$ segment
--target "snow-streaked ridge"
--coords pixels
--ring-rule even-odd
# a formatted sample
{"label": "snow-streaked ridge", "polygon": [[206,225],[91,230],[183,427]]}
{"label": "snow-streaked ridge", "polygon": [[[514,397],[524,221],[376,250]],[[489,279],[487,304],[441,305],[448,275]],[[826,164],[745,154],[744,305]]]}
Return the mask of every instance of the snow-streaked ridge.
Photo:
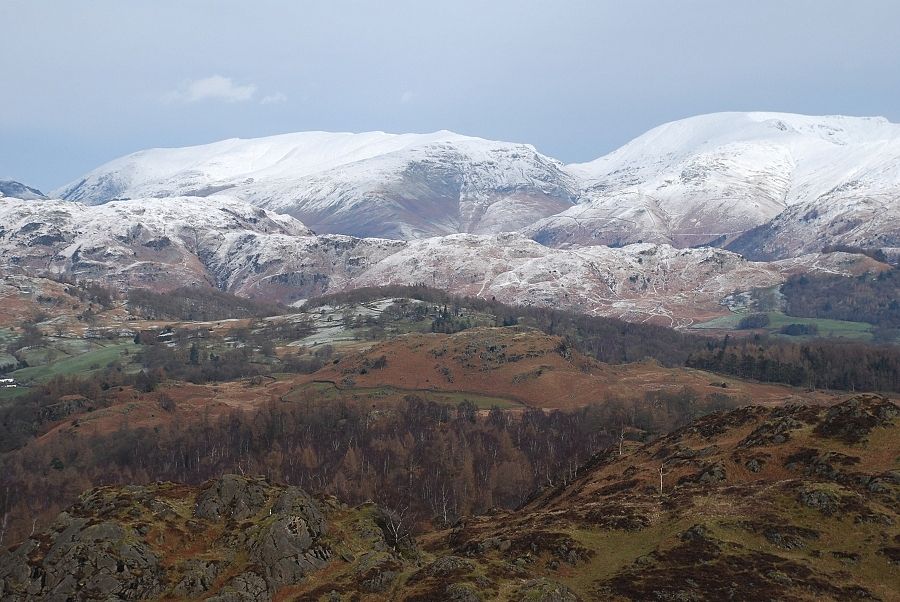
{"label": "snow-streaked ridge", "polygon": [[487,232],[516,229],[573,205],[577,188],[560,163],[540,154],[531,145],[492,141],[445,131],[426,134],[350,133],[306,132],[246,140],[233,139],[195,147],[141,151],[107,163],[54,193],[58,197],[97,205],[118,198],[161,197],[180,195],[204,196],[221,190],[257,205],[292,214],[318,231],[409,238],[464,231]]}
{"label": "snow-streaked ridge", "polygon": [[95,207],[68,201],[3,199],[0,209],[0,269],[7,273],[54,273],[107,282],[125,288],[137,286],[165,290],[185,285],[208,285],[239,294],[291,302],[316,295],[367,286],[422,283],[458,293],[520,304],[570,308],[589,313],[680,326],[721,312],[720,301],[732,292],[776,285],[791,271],[841,270],[841,261],[852,267],[861,259],[837,254],[780,264],[751,262],[734,253],[715,248],[677,249],[669,245],[635,244],[616,249],[602,246],[561,249],[546,247],[518,233],[458,234],[409,241],[315,234],[298,221],[223,195],[113,202]]}
{"label": "snow-streaked ridge", "polygon": [[[708,243],[727,244],[748,230],[773,220],[788,208],[804,204],[819,207],[838,218],[861,199],[886,195],[896,197],[900,187],[900,126],[880,117],[809,116],[783,113],[748,112],[703,115],[668,123],[653,129],[606,156],[588,163],[568,165],[567,170],[582,183],[581,204],[526,228],[528,233],[544,243],[559,245],[571,244],[624,243],[645,240],[687,246]],[[875,228],[884,231],[898,230],[896,213],[876,218]],[[809,227],[804,234],[811,244],[821,247],[823,230]],[[862,240],[835,240],[855,244]]]}
{"label": "snow-streaked ridge", "polygon": [[96,205],[116,198],[145,199],[225,193],[264,208],[295,216],[317,232],[407,240],[459,233],[491,234],[518,230],[547,246],[620,245],[644,241],[687,247],[702,245],[725,246],[757,258],[784,257],[815,251],[830,243],[891,248],[900,246],[900,126],[880,117],[811,116],[764,112],[731,112],[696,116],[658,126],[604,157],[586,163],[565,165],[536,151],[532,145],[493,141],[443,131],[421,134],[303,132],[248,140],[234,139],[181,149],[151,149],[114,160],[55,192],[60,197]]}

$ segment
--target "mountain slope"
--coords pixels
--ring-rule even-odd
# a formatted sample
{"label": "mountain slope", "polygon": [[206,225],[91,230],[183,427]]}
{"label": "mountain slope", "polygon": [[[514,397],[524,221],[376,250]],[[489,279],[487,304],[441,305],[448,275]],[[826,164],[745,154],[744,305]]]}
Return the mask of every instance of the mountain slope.
{"label": "mountain slope", "polygon": [[58,200],[24,201],[10,198],[0,205],[0,253],[7,271],[64,273],[87,279],[104,279],[111,282],[134,283],[171,288],[173,284],[204,284],[209,282],[202,258],[207,249],[216,248],[237,235],[303,236],[312,234],[303,224],[292,218],[272,213],[223,196],[205,198],[202,205],[183,197],[155,200],[152,206],[140,203],[118,202],[96,207]]}
{"label": "mountain slope", "polygon": [[429,134],[343,133],[307,132],[247,140],[233,139],[195,147],[146,150],[111,161],[54,193],[61,198],[99,205],[114,199],[155,198],[183,195],[204,197],[222,191],[259,206],[295,216],[318,232],[405,239],[460,233],[491,234],[519,229],[546,246],[611,244],[642,242],[666,243],[680,248],[705,244],[726,246],[756,227],[732,248],[756,258],[791,257],[835,244],[897,248],[900,237],[900,126],[884,119],[752,112],[707,114],[661,125],[594,162],[564,166],[527,145],[497,142],[441,131]]}
{"label": "mountain slope", "polygon": [[[724,245],[751,228],[764,225],[779,216],[785,234],[763,244],[773,249],[768,255],[782,257],[819,250],[824,245],[837,243],[896,246],[900,228],[896,206],[900,193],[900,127],[881,118],[817,117],[779,113],[719,113],[690,118],[659,126],[606,156],[589,163],[566,167],[583,185],[581,204],[528,227],[527,233],[544,244],[622,244],[639,241],[665,242],[680,247],[704,244]],[[851,232],[846,223],[860,224],[864,215],[869,216],[865,231]],[[755,249],[752,240],[740,249],[752,254]],[[811,210],[821,216],[817,222],[807,218]]]}
{"label": "mountain slope", "polygon": [[146,150],[114,160],[55,192],[58,197],[97,205],[118,198],[163,197],[183,195],[202,196],[223,191],[257,205],[296,216],[318,232],[407,239],[459,232],[491,233],[518,229],[573,205],[577,187],[558,162],[540,154],[529,145],[490,141],[442,131],[429,134],[343,133],[307,132],[247,140],[233,139],[196,147]]}
{"label": "mountain slope", "polygon": [[60,200],[38,201],[7,200],[0,207],[0,264],[8,273],[57,273],[101,280],[123,287],[138,286],[167,290],[190,284],[206,284],[241,295],[286,302],[367,286],[423,283],[456,293],[500,300],[507,303],[572,308],[583,312],[674,326],[717,316],[725,311],[719,302],[729,293],[779,284],[788,274],[821,271],[855,274],[876,263],[864,257],[840,253],[808,256],[769,264],[750,262],[733,253],[718,249],[676,249],[667,245],[637,244],[617,249],[601,246],[566,249],[549,248],[516,233],[489,235],[460,234],[409,241],[330,235],[316,236],[298,220],[249,205],[227,196],[215,195],[206,198],[184,197],[113,202],[94,207]]}
{"label": "mountain slope", "polygon": [[525,561],[519,574],[555,580],[577,591],[586,599],[623,600],[714,600],[741,599],[820,600],[893,599],[899,586],[896,564],[900,558],[898,523],[897,425],[900,407],[880,396],[862,395],[828,408],[795,405],[772,409],[750,406],[703,418],[650,444],[606,450],[580,469],[574,480],[548,488],[514,513],[500,512],[466,521],[445,540],[456,553],[497,568]]}
{"label": "mountain slope", "polygon": [[44,199],[47,198],[42,192],[34,188],[25,185],[19,182],[11,180],[0,180],[0,198],[7,197],[16,198],[25,200]]}

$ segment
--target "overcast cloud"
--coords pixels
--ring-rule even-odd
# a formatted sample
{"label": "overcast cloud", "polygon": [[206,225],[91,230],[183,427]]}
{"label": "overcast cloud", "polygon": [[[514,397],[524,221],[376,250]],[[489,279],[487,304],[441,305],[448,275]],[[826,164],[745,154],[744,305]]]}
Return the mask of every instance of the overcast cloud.
{"label": "overcast cloud", "polygon": [[49,191],[117,156],[147,147],[197,144],[230,137],[250,137],[303,130],[423,132],[444,129],[496,139],[529,142],[565,162],[594,159],[659,123],[701,113],[729,110],[774,110],[818,114],[882,115],[900,122],[900,3],[892,0],[616,1],[346,1],[300,2],[204,0],[54,2],[39,0],[0,0],[0,73],[0,174]]}

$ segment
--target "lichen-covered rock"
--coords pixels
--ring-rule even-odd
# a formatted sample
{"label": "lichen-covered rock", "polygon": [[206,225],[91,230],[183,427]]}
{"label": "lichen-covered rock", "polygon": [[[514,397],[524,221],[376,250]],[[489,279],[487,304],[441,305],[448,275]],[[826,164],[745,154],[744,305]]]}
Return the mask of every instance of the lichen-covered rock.
{"label": "lichen-covered rock", "polygon": [[244,572],[234,577],[224,586],[220,592],[208,599],[209,602],[268,602],[272,597],[272,592],[270,591],[264,578],[254,572]]}
{"label": "lichen-covered rock", "polygon": [[713,484],[725,481],[727,477],[725,466],[722,462],[716,462],[704,466],[701,470],[696,473],[684,476],[678,480],[679,484],[691,483],[702,484]]}
{"label": "lichen-covered rock", "polygon": [[475,585],[468,583],[455,583],[446,587],[443,599],[449,602],[482,602],[484,598]]}
{"label": "lichen-covered rock", "polygon": [[738,446],[747,448],[770,445],[779,445],[784,443],[789,440],[791,432],[803,427],[803,423],[790,416],[783,415],[773,417],[764,422],[747,436]]}
{"label": "lichen-covered rock", "polygon": [[840,502],[839,498],[834,492],[819,488],[803,488],[798,493],[798,499],[803,505],[818,510],[824,514],[829,516],[835,513],[840,507]]}
{"label": "lichen-covered rock", "polygon": [[466,574],[474,570],[475,566],[473,562],[467,559],[451,555],[439,558],[418,571],[411,576],[409,580],[411,583],[431,577],[437,577],[444,578]]}
{"label": "lichen-covered rock", "polygon": [[564,585],[544,579],[539,579],[526,582],[516,593],[513,599],[522,602],[578,602],[579,599],[577,595]]}
{"label": "lichen-covered rock", "polygon": [[874,428],[887,425],[894,419],[900,416],[900,409],[897,405],[878,395],[858,395],[829,409],[821,423],[816,427],[815,431],[819,436],[840,440],[850,444],[862,442]]}
{"label": "lichen-covered rock", "polygon": [[765,538],[772,544],[784,550],[794,550],[804,548],[809,540],[817,540],[819,537],[819,533],[813,530],[791,525],[770,525],[763,528],[762,532]]}
{"label": "lichen-covered rock", "polygon": [[319,541],[326,533],[326,523],[324,515],[314,500],[299,488],[289,487],[282,492],[271,507],[270,514],[249,531],[243,544],[248,550],[250,558],[260,568],[262,575],[270,589],[298,582],[309,573],[323,567],[331,557],[331,550]]}
{"label": "lichen-covered rock", "polygon": [[393,555],[383,552],[368,552],[359,558],[356,568],[357,586],[362,592],[377,593],[382,592],[389,588],[396,580],[402,565]]}
{"label": "lichen-covered rock", "polygon": [[[331,557],[331,549],[324,543],[326,516],[317,501],[298,488],[272,485],[261,479],[227,475],[197,489],[175,484],[99,488],[85,493],[69,511],[61,514],[47,532],[32,537],[0,557],[0,600],[61,600],[197,599],[212,595],[216,601],[268,601],[281,587],[299,584],[308,574],[325,566]],[[224,585],[220,582],[227,576],[232,576]]]}
{"label": "lichen-covered rock", "polygon": [[249,518],[259,513],[267,502],[266,487],[263,481],[256,479],[249,479],[234,475],[226,475],[205,485],[197,497],[195,512],[195,516],[210,520],[222,518],[231,518],[235,520],[241,520]]}
{"label": "lichen-covered rock", "polygon": [[32,538],[0,557],[0,579],[4,580],[0,600],[27,600],[110,599],[133,600],[152,598],[160,594],[164,588],[163,571],[155,554],[134,530],[110,521],[94,523],[86,519],[62,514],[49,532],[38,538]]}
{"label": "lichen-covered rock", "polygon": [[182,578],[173,588],[172,593],[179,597],[196,597],[210,590],[221,571],[221,562],[201,560],[199,559],[189,559],[183,567],[184,573]]}

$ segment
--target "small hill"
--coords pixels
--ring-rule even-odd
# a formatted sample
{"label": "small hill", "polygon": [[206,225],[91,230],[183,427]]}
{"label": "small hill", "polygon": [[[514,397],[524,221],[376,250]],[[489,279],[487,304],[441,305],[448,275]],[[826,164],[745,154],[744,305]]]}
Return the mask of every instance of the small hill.
{"label": "small hill", "polygon": [[365,351],[348,355],[310,376],[310,381],[332,384],[349,392],[359,388],[391,387],[413,391],[475,392],[542,409],[571,409],[602,402],[610,398],[635,399],[649,391],[676,391],[689,387],[702,396],[717,394],[738,402],[774,403],[826,400],[830,397],[822,392],[808,392],[797,388],[744,381],[702,371],[680,368],[666,368],[653,361],[615,365],[598,362],[570,348],[561,337],[551,336],[527,327],[479,328],[465,330],[451,335],[431,334],[412,334],[381,343]]}

